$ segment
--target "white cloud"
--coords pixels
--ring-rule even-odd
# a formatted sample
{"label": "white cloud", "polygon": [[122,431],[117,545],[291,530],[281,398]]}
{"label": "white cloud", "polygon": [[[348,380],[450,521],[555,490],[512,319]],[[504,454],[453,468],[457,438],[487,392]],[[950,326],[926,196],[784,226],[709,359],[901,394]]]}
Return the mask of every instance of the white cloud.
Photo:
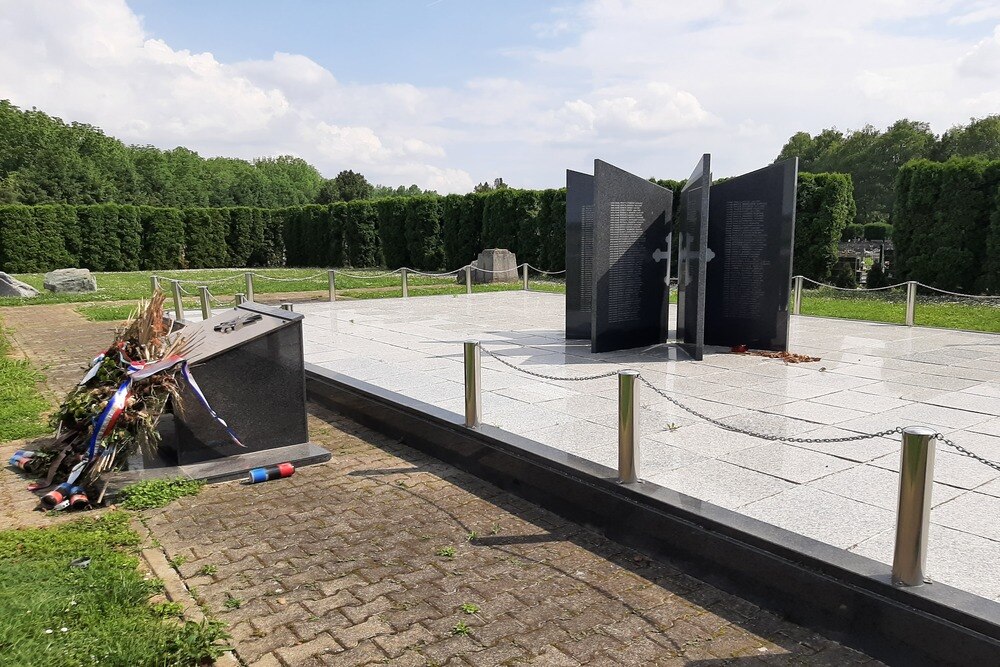
{"label": "white cloud", "polygon": [[481,75],[438,86],[419,86],[405,80],[387,83],[345,83],[355,75],[295,53],[279,51],[268,59],[226,63],[210,53],[191,53],[150,35],[123,0],[79,0],[23,2],[0,0],[0,96],[65,118],[93,123],[128,141],[190,147],[206,155],[256,156],[289,153],[308,159],[328,175],[349,167],[389,185],[415,183],[445,191],[463,191],[480,181],[500,176],[513,185],[543,187],[559,185],[565,168],[587,169],[597,156],[647,176],[684,177],[702,152],[712,151],[718,176],[748,171],[771,160],[794,131],[888,125],[900,117],[929,121],[938,132],[971,117],[1000,112],[1000,26],[995,0],[843,0],[839,2],[708,0],[699,3],[656,0],[583,0],[553,8],[550,21],[524,26],[525,40]]}

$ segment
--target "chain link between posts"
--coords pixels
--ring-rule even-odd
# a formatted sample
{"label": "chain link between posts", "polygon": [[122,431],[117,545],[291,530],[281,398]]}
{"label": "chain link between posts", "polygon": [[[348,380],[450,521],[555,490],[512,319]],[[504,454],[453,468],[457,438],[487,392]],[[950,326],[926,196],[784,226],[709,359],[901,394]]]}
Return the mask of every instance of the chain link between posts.
{"label": "chain link between posts", "polygon": [[544,379],[559,381],[586,381],[600,379],[610,377],[617,375],[618,371],[616,370],[594,375],[587,376],[565,377],[554,376],[536,372],[525,369],[504,359],[480,344],[482,351],[503,365],[526,374],[532,376]]}
{"label": "chain link between posts", "polygon": [[[758,432],[732,425],[711,417],[685,404],[669,395],[640,374],[637,379],[656,394],[682,410],[704,421],[722,429],[767,441],[795,444],[826,444],[852,442],[902,434],[904,427],[897,427],[873,433],[865,433],[849,436],[826,438],[798,438]],[[508,361],[481,345],[481,349],[489,356],[505,366],[525,374],[542,379],[556,381],[586,381],[602,379],[618,375],[618,370],[586,376],[563,377],[531,371]],[[943,444],[955,450],[960,454],[973,459],[995,470],[1000,472],[1000,463],[985,458],[961,446],[937,432],[934,437]]]}
{"label": "chain link between posts", "polygon": [[999,472],[1000,472],[1000,463],[987,459],[967,449],[945,437],[940,433],[936,433],[934,437],[939,441],[948,446],[954,449],[961,455],[971,458]]}

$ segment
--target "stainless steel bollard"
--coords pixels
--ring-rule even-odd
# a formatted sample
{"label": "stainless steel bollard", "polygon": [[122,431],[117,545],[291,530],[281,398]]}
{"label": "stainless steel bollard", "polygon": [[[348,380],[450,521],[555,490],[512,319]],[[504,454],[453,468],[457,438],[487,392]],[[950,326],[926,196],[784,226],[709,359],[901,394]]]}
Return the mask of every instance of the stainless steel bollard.
{"label": "stainless steel bollard", "polygon": [[467,294],[472,294],[472,284],[471,269],[471,265],[467,265],[464,269],[465,273],[465,277],[466,289]]}
{"label": "stainless steel bollard", "polygon": [[336,281],[335,270],[328,270],[329,294],[329,301],[333,303],[336,299]]}
{"label": "stainless steel bollard", "polygon": [[917,426],[903,429],[896,535],[891,577],[893,584],[903,586],[920,586],[927,582],[925,575],[929,523],[932,493],[936,438],[933,429]]}
{"label": "stainless steel bollard", "polygon": [[476,429],[481,423],[481,349],[479,341],[465,341],[464,346],[464,372],[465,394],[465,426]]}
{"label": "stainless steel bollard", "polygon": [[245,275],[246,289],[245,293],[248,301],[253,302],[255,299],[253,279],[253,274],[250,272],[246,272]]}
{"label": "stainless steel bollard", "polygon": [[203,320],[207,320],[212,316],[212,312],[208,287],[206,286],[199,286],[201,310]]}
{"label": "stainless steel bollard", "polygon": [[793,291],[793,297],[792,314],[796,315],[800,315],[803,285],[803,276],[798,275],[793,277],[794,284]]}
{"label": "stainless steel bollard", "polygon": [[529,267],[526,262],[523,266],[522,288],[525,292],[529,290],[529,274],[528,276]]}
{"label": "stainless steel bollard", "polygon": [[175,316],[175,320],[184,320],[184,310],[180,280],[172,280],[171,283],[173,297]]}
{"label": "stainless steel bollard", "polygon": [[403,267],[401,271],[402,285],[402,297],[408,297],[408,269]]}
{"label": "stainless steel bollard", "polygon": [[160,288],[160,284],[159,277],[155,275],[150,275],[151,289],[151,294],[155,294]]}
{"label": "stainless steel bollard", "polygon": [[907,287],[906,310],[906,326],[914,326],[917,288],[917,281],[907,281]]}
{"label": "stainless steel bollard", "polygon": [[235,303],[237,306],[241,305],[247,301],[245,294],[241,293],[237,293],[233,296],[235,296]]}
{"label": "stainless steel bollard", "polygon": [[280,308],[283,310],[290,312],[294,312],[293,305],[293,303],[289,302],[283,302],[285,303],[281,303]]}
{"label": "stainless steel bollard", "polygon": [[618,372],[618,434],[619,438],[618,479],[619,483],[634,483],[639,481],[639,399],[638,394],[639,386],[638,379],[640,374],[636,371],[626,370]]}

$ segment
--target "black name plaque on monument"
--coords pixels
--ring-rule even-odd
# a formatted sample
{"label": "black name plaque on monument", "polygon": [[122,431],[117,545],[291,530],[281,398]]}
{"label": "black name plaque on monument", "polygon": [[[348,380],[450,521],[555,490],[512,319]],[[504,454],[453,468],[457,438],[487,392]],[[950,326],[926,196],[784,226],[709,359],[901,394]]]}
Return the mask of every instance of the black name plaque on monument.
{"label": "black name plaque on monument", "polygon": [[678,289],[676,338],[681,348],[695,360],[702,360],[705,340],[706,266],[711,258],[708,247],[711,176],[711,154],[704,154],[692,173],[681,192],[676,224],[679,228],[678,255]]}
{"label": "black name plaque on monument", "polygon": [[567,170],[566,175],[567,192],[566,197],[566,339],[591,339],[591,308],[593,288],[592,263],[594,216],[594,177],[588,174]]}
{"label": "black name plaque on monument", "polygon": [[593,298],[591,306],[591,350],[596,353],[663,343],[668,335],[668,276],[673,192],[600,160],[595,160],[594,178],[593,273]]}
{"label": "black name plaque on monument", "polygon": [[705,302],[705,344],[723,346],[746,345],[751,348],[778,351],[787,351],[789,317],[788,306],[792,265],[797,175],[797,159],[793,158],[719,183],[711,187],[708,244],[715,258],[708,263]]}

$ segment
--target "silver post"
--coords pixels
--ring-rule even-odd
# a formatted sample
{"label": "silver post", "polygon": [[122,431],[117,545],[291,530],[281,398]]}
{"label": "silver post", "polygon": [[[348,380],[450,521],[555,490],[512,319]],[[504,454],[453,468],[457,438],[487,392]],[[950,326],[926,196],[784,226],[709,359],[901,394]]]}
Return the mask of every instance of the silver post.
{"label": "silver post", "polygon": [[481,350],[479,341],[465,341],[464,346],[464,371],[465,393],[465,426],[476,429],[481,423]]}
{"label": "silver post", "polygon": [[918,586],[926,583],[925,572],[929,522],[931,506],[936,437],[935,431],[926,427],[908,427],[903,430],[896,534],[892,573],[892,583],[902,586]]}
{"label": "silver post", "polygon": [[293,303],[289,302],[283,302],[285,303],[281,303],[280,308],[283,310],[290,312],[294,312],[293,307]]}
{"label": "silver post", "polygon": [[155,294],[160,288],[160,284],[159,277],[155,275],[150,275],[151,289],[151,294]]}
{"label": "silver post", "polygon": [[184,320],[184,310],[180,280],[172,280],[171,283],[173,298],[175,315],[174,320]]}
{"label": "silver post", "polygon": [[917,281],[907,281],[907,288],[906,313],[906,326],[914,326],[916,300],[917,288]]}
{"label": "silver post", "polygon": [[524,263],[523,267],[523,271],[522,288],[525,291],[529,290],[529,277],[528,275],[529,267],[528,263]]}
{"label": "silver post", "polygon": [[401,271],[402,285],[402,297],[408,297],[408,269],[404,267]]}
{"label": "silver post", "polygon": [[793,277],[794,283],[792,314],[799,315],[801,310],[801,304],[803,284],[803,276],[799,275]]}
{"label": "silver post", "polygon": [[467,294],[472,294],[472,284],[471,269],[471,265],[467,265],[464,268],[465,276],[466,290]]}
{"label": "silver post", "polygon": [[209,290],[207,286],[199,286],[201,309],[203,321],[209,319],[212,315],[211,305],[210,301]]}
{"label": "silver post", "polygon": [[329,293],[329,301],[332,302],[336,301],[336,281],[335,270],[331,269],[328,271]]}
{"label": "silver post", "polygon": [[633,483],[639,481],[639,401],[638,394],[639,386],[638,381],[639,375],[637,371],[626,370],[618,372],[618,405],[619,409],[618,420],[619,452],[618,479],[620,483]]}
{"label": "silver post", "polygon": [[243,304],[247,301],[244,293],[237,293],[233,296],[235,296],[235,304],[238,306]]}
{"label": "silver post", "polygon": [[254,303],[255,297],[254,291],[253,276],[252,272],[245,272],[246,291],[245,292],[247,300]]}

